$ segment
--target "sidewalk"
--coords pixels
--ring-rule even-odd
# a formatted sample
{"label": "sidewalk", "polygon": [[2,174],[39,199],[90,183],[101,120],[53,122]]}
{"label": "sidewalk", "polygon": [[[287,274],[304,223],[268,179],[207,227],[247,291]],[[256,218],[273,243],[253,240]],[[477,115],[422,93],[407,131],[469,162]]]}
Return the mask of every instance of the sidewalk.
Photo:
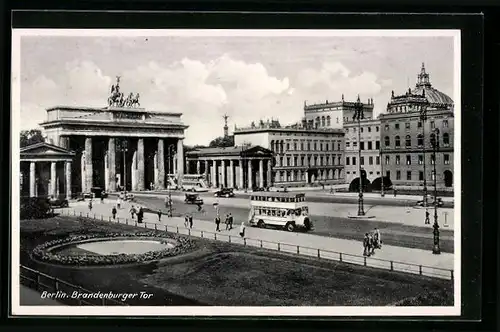
{"label": "sidewalk", "polygon": [[[338,252],[344,254],[343,260],[351,263],[364,264],[362,243],[357,241],[325,237],[310,234],[246,227],[247,245],[253,245],[276,250],[278,245],[264,242],[281,242],[281,251],[296,252],[298,246],[309,253],[301,252],[306,255],[317,256],[317,249],[332,251],[338,253],[328,253],[322,252],[322,257],[339,260]],[[390,261],[394,261],[394,269],[396,270],[414,273],[419,273],[419,265],[424,266],[423,274],[449,278],[450,274],[449,270],[453,270],[454,264],[454,254],[444,253],[437,255],[433,255],[430,247],[428,251],[384,245],[382,249],[376,251],[376,255],[367,259],[367,266],[389,268],[389,262],[378,261],[378,259]],[[180,217],[169,218],[163,215],[160,222],[156,214],[144,213],[144,221],[147,225],[139,224],[140,227],[155,228],[162,229],[166,226],[171,227],[178,227],[180,233],[187,234],[188,230],[184,226],[184,218]],[[64,214],[73,214],[72,209],[77,216],[81,212],[83,216],[94,217],[94,213],[97,219],[104,215],[103,220],[111,220],[111,209],[114,204],[96,204],[90,213],[86,206],[79,205],[64,209]],[[215,238],[209,234],[215,231],[215,225],[212,221],[194,220],[193,230],[190,235],[201,236],[201,231],[205,232],[204,237]],[[235,220],[234,230],[217,232],[217,239],[228,242],[228,235],[231,235],[232,242],[243,244],[243,240],[238,236],[240,220]],[[122,224],[126,219],[132,226],[135,222],[131,220],[129,210],[132,204],[126,202],[118,212],[117,216]],[[424,267],[443,269],[448,271],[432,271]],[[346,257],[350,255],[360,256],[362,257]],[[225,224],[221,224],[221,228],[225,229]],[[417,266],[410,266],[406,264],[412,264]],[[263,244],[258,243],[261,239]],[[174,229],[170,231],[178,231]]]}
{"label": "sidewalk", "polygon": [[41,293],[23,285],[20,285],[19,292],[19,302],[21,306],[36,306],[45,305],[60,306],[65,305],[55,300],[41,297]]}

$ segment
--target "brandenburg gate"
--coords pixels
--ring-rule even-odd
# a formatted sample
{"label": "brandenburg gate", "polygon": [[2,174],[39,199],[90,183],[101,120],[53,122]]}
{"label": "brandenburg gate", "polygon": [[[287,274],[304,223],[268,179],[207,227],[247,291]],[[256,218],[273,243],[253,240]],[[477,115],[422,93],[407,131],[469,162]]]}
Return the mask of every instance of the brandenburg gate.
{"label": "brandenburg gate", "polygon": [[118,76],[117,82],[112,88],[107,107],[102,108],[57,106],[47,109],[47,120],[40,124],[44,129],[49,144],[53,144],[74,152],[75,158],[71,165],[71,174],[72,192],[89,192],[92,187],[100,187],[109,192],[120,190],[140,191],[147,189],[164,189],[172,177],[181,182],[184,171],[184,154],[183,147],[184,131],[189,127],[181,122],[181,113],[151,112],[140,107],[138,94],[134,97],[132,93],[126,98],[120,91]]}

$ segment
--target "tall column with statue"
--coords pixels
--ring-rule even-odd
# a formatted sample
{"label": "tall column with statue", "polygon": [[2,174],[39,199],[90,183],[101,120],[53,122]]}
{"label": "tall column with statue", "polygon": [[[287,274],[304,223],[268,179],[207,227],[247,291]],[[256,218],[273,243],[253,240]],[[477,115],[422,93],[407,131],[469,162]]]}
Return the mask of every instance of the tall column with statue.
{"label": "tall column with statue", "polygon": [[182,178],[184,174],[184,155],[183,138],[179,138],[177,142],[177,174],[179,183],[182,185]]}
{"label": "tall column with statue", "polygon": [[93,187],[93,172],[92,151],[92,138],[90,137],[86,137],[85,140],[85,190],[86,192],[90,192],[92,187]]}
{"label": "tall column with statue", "polygon": [[139,138],[137,144],[137,154],[136,158],[137,162],[137,190],[141,191],[145,189],[145,176],[144,171],[145,173],[144,151],[144,140],[143,138]]}

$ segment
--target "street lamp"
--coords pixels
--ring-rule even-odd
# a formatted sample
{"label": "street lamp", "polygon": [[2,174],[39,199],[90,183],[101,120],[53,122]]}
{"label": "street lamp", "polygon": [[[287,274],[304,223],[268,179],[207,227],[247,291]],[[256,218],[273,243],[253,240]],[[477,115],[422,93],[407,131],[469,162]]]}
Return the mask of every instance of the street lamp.
{"label": "street lamp", "polygon": [[436,128],[434,131],[434,136],[431,136],[431,144],[433,148],[433,157],[434,161],[433,165],[434,181],[434,211],[433,240],[434,238],[433,254],[440,254],[439,231],[438,218],[437,207],[438,209],[437,194],[437,180],[436,165],[437,161],[436,154],[439,148],[439,129]]}
{"label": "street lamp", "polygon": [[364,119],[363,108],[363,104],[361,103],[359,94],[357,100],[354,106],[354,114],[353,118],[358,120],[358,154],[359,176],[360,182],[359,187],[358,210],[358,216],[365,216],[364,208],[363,203],[364,205],[363,198],[363,179],[361,163],[361,119]]}
{"label": "street lamp", "polygon": [[380,157],[381,173],[381,197],[383,197],[385,196],[385,192],[384,175],[384,171],[383,166],[384,162],[383,158],[382,143],[380,139],[379,153]]}
{"label": "street lamp", "polygon": [[425,126],[427,118],[427,101],[426,99],[426,104],[421,107],[420,115],[420,119],[422,123],[422,137],[423,145],[422,143],[423,161],[423,171],[424,175],[423,180],[423,203],[425,210],[425,224],[429,224],[431,222],[428,220],[427,197],[428,193],[427,192],[426,169],[426,160],[425,155],[426,157],[425,138]]}
{"label": "street lamp", "polygon": [[127,190],[126,185],[126,154],[128,151],[128,144],[127,140],[123,140],[121,141],[120,150],[122,153],[123,159],[122,157],[123,163],[123,183],[122,181],[124,191],[126,191]]}

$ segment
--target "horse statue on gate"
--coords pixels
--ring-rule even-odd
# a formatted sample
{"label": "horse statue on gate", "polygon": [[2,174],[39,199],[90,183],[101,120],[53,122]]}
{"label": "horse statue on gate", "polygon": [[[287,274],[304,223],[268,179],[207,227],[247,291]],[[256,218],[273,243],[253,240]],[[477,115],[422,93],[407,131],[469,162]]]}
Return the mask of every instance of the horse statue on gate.
{"label": "horse statue on gate", "polygon": [[120,88],[118,83],[115,87],[115,85],[112,85],[111,89],[111,93],[109,97],[108,98],[108,106],[119,106],[121,98],[123,98],[123,93],[120,92]]}
{"label": "horse statue on gate", "polygon": [[139,93],[136,93],[135,97],[132,98],[132,93],[130,94],[131,100],[130,107],[140,107],[140,103],[139,100],[140,96]]}
{"label": "horse statue on gate", "polygon": [[125,98],[124,106],[129,107],[131,107],[133,102],[133,94],[131,91],[130,93],[126,99]]}

